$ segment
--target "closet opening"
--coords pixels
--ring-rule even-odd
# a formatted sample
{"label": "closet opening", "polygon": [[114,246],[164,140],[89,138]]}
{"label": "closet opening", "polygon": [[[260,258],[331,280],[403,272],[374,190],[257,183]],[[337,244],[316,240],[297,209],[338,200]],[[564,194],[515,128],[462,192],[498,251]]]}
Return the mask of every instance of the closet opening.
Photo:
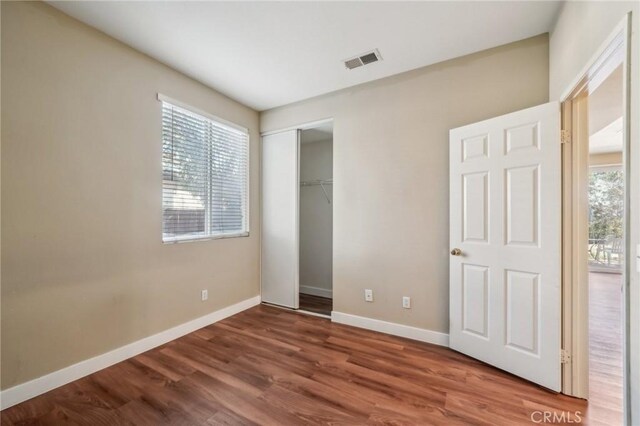
{"label": "closet opening", "polygon": [[332,262],[333,258],[333,122],[326,122],[315,127],[302,130],[300,135],[299,160],[299,310],[330,316],[333,306]]}

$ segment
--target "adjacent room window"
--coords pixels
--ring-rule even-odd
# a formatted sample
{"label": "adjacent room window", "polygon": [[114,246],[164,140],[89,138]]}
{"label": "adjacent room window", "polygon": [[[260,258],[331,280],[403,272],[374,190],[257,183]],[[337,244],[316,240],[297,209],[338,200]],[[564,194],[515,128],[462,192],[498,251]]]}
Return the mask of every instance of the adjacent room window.
{"label": "adjacent room window", "polygon": [[159,96],[162,103],[163,172],[163,242],[169,242],[248,235],[248,170],[249,138],[247,130],[223,120],[179,106]]}

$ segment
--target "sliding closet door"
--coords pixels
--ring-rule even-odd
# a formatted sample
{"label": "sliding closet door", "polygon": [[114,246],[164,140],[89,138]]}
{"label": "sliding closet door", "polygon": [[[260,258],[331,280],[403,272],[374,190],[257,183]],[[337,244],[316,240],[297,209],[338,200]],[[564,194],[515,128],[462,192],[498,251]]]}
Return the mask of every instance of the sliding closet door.
{"label": "sliding closet door", "polygon": [[262,137],[262,229],[261,265],[262,301],[297,309],[298,305],[299,277],[299,230],[298,222],[299,188],[298,167],[299,161],[299,130],[292,130]]}

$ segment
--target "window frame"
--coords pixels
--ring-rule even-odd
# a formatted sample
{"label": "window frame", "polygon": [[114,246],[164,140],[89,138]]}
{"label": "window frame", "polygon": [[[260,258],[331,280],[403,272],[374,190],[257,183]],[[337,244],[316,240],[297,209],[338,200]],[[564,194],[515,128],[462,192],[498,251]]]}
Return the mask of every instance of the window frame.
{"label": "window frame", "polygon": [[[168,237],[164,237],[164,229],[161,232],[161,239],[163,244],[172,244],[199,241],[246,237],[250,237],[250,214],[251,210],[250,193],[251,186],[250,181],[251,159],[251,139],[249,129],[232,122],[219,117],[175,99],[162,94],[158,92],[157,99],[160,103],[160,126],[162,135],[162,103],[167,103],[203,117],[214,122],[221,127],[226,127],[234,131],[239,131],[246,134],[246,149],[245,204],[244,230],[239,232],[238,231],[197,236],[191,235]],[[164,214],[164,168],[161,173],[162,177],[161,206],[161,218]],[[209,216],[212,212],[205,210],[205,217]],[[161,148],[163,147],[164,141],[161,135]],[[210,225],[205,223],[205,229]],[[164,228],[164,219],[161,222]]]}

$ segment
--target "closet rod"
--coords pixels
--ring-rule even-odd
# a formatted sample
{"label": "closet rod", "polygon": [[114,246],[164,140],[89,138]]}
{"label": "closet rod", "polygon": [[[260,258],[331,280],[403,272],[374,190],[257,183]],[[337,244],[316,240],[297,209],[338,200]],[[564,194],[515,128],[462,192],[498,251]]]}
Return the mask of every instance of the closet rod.
{"label": "closet rod", "polygon": [[332,179],[320,179],[316,180],[306,181],[301,181],[300,184],[302,186],[307,186],[326,185],[330,185],[334,182],[333,181]]}
{"label": "closet rod", "polygon": [[320,180],[305,181],[301,181],[300,184],[302,186],[320,186],[322,189],[326,198],[328,203],[331,204],[331,201],[325,188],[324,185],[330,185],[334,182],[333,181],[332,179],[328,179],[324,180],[318,179]]}

